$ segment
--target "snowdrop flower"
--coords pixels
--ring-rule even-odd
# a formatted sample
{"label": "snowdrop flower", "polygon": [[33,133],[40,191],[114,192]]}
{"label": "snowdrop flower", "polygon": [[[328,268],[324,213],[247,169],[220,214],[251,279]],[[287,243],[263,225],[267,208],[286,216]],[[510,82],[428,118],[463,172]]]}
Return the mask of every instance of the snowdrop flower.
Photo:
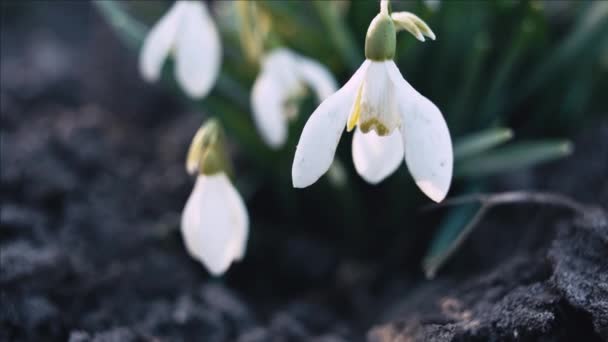
{"label": "snowdrop flower", "polygon": [[424,4],[432,11],[438,11],[441,5],[441,0],[424,0]]}
{"label": "snowdrop flower", "polygon": [[221,127],[214,121],[208,121],[196,134],[190,147],[186,167],[190,174],[198,173],[195,185],[182,213],[181,228],[186,248],[191,256],[205,265],[209,272],[215,275],[221,275],[226,271],[233,261],[241,260],[244,256],[248,237],[249,223],[247,211],[243,200],[225,173],[230,171],[223,147]]}
{"label": "snowdrop flower", "polygon": [[367,33],[365,48],[366,60],[344,86],[333,95],[320,104],[307,121],[298,144],[292,168],[292,180],[295,188],[307,187],[317,181],[330,167],[343,130],[351,131],[356,128],[352,142],[353,159],[357,172],[369,183],[378,183],[396,170],[405,156],[405,162],[417,185],[428,197],[437,202],[444,199],[449,189],[452,177],[453,157],[451,138],[446,123],[439,109],[429,100],[416,91],[403,77],[393,61],[396,41],[396,27],[402,29],[414,26],[428,37],[435,37],[426,25],[420,26],[419,21],[398,13],[389,14],[387,1],[382,0],[381,11],[371,23]]}
{"label": "snowdrop flower", "polygon": [[309,86],[314,92],[317,98],[321,101],[333,94],[337,88],[336,82],[330,72],[321,64],[309,58],[304,57],[284,48],[276,48],[262,58],[261,72],[255,81],[251,95],[251,103],[255,123],[264,141],[273,148],[277,148],[283,145],[287,139],[288,127],[288,120],[297,114],[297,107],[294,100],[304,91],[304,86]]}
{"label": "snowdrop flower", "polygon": [[221,54],[221,47],[219,34],[205,4],[200,1],[186,1],[180,0],[175,3],[150,31],[144,41],[139,60],[140,71],[146,81],[151,82],[157,81],[160,77],[163,64],[169,53],[173,53],[175,60],[175,75],[178,82],[185,92],[191,97],[198,98],[207,95],[216,81],[220,70]]}

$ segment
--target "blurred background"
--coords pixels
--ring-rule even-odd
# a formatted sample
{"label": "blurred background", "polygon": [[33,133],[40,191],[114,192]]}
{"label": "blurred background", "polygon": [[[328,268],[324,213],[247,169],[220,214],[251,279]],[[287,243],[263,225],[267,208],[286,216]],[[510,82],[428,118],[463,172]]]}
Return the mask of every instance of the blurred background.
{"label": "blurred background", "polygon": [[[210,96],[198,102],[187,98],[175,83],[170,62],[161,83],[145,84],[138,73],[137,58],[146,31],[171,7],[172,1],[48,2],[44,1],[2,1],[0,26],[1,202],[0,252],[2,257],[0,335],[5,340],[135,341],[139,340],[268,341],[346,341],[390,337],[384,333],[367,333],[374,325],[428,315],[439,325],[460,321],[443,311],[446,296],[458,297],[456,312],[482,316],[488,306],[518,286],[548,280],[560,285],[545,254],[554,246],[555,222],[567,216],[561,209],[501,208],[491,211],[459,251],[444,264],[442,259],[480,206],[473,204],[423,212],[430,201],[418,190],[404,166],[378,186],[367,185],[353,170],[350,134],[344,134],[337,152],[338,166],[310,188],[293,190],[290,171],[296,144],[304,123],[317,104],[311,93],[301,98],[298,118],[291,123],[288,143],[277,152],[266,147],[252,122],[249,93],[260,67],[248,57],[247,39],[233,1],[208,1],[221,34],[224,53],[221,76]],[[449,196],[512,190],[545,190],[564,194],[605,209],[608,203],[608,1],[404,1],[392,0],[393,11],[409,10],[428,22],[438,39],[421,43],[407,33],[398,34],[396,63],[406,80],[443,110],[455,144],[455,179]],[[179,229],[180,213],[194,183],[183,168],[188,144],[203,120],[217,117],[225,128],[235,168],[235,184],[246,201],[252,223],[246,258],[221,278],[213,278],[185,252]],[[258,9],[282,44],[329,67],[341,86],[362,63],[366,29],[378,10],[378,1],[339,1],[259,0]],[[554,314],[550,324],[533,326],[523,313],[510,312],[524,321],[500,325],[489,315],[460,338],[501,339],[519,327],[522,340],[533,340],[541,334],[553,334],[554,340],[567,340],[576,329],[591,341],[608,335],[592,313],[581,307],[563,309],[560,298],[543,304]],[[499,280],[486,275],[506,263],[510,265]],[[487,293],[500,282],[502,291],[495,299]],[[496,321],[509,314],[495,308]],[[436,273],[437,280],[424,277]]]}

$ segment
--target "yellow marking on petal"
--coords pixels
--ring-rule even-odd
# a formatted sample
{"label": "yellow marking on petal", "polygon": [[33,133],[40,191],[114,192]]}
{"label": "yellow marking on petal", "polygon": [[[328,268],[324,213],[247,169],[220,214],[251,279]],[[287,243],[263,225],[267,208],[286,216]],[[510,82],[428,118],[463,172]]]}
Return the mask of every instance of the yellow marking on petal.
{"label": "yellow marking on petal", "polygon": [[353,107],[349,116],[349,119],[347,125],[347,132],[351,132],[357,124],[359,120],[361,111],[361,107],[360,105],[362,93],[363,83],[362,81],[360,86],[359,86]]}
{"label": "yellow marking on petal", "polygon": [[372,118],[360,124],[360,128],[363,133],[367,133],[371,131],[372,129],[375,130],[378,136],[386,136],[390,134],[390,132],[388,128],[381,122],[375,118]]}

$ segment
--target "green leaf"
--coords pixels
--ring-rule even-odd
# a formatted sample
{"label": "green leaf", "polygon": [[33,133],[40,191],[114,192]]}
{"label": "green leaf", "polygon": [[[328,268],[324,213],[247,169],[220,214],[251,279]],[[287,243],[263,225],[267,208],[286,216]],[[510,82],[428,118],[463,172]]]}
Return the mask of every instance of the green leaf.
{"label": "green leaf", "polygon": [[342,58],[351,70],[356,70],[360,65],[364,59],[360,49],[357,45],[353,35],[349,28],[346,24],[343,17],[339,12],[336,4],[330,1],[323,1],[315,0],[313,4],[323,24],[329,35],[329,37],[335,45]]}
{"label": "green leaf", "polygon": [[[430,246],[422,262],[423,269],[427,278],[433,278],[440,267],[444,264],[474,227],[480,212],[480,204],[476,203],[472,203],[450,209],[432,238]],[[474,185],[469,187],[468,193],[480,192],[482,186]]]}
{"label": "green leaf", "polygon": [[527,96],[533,91],[537,89],[557,75],[560,75],[559,70],[564,64],[571,63],[576,63],[587,49],[587,44],[597,44],[597,39],[608,32],[608,2],[602,1],[598,1],[589,3],[578,19],[578,25],[574,25],[572,30],[553,51],[547,53],[547,57],[541,65],[528,78],[523,84],[513,102],[519,102]]}
{"label": "green leaf", "polygon": [[95,5],[99,12],[114,30],[119,33],[120,39],[131,48],[138,48],[141,44],[145,36],[147,30],[146,26],[141,23],[130,16],[118,1],[107,1],[97,0],[92,2]]}
{"label": "green leaf", "polygon": [[531,166],[566,156],[572,152],[572,144],[568,141],[533,141],[531,142],[521,142],[490,151],[490,152],[463,160],[455,166],[455,177],[476,177],[514,170]]}
{"label": "green leaf", "polygon": [[510,140],[513,136],[512,130],[508,128],[497,128],[493,129],[489,129],[466,136],[457,140],[454,145],[454,156],[455,160],[458,160],[474,156],[506,142]]}

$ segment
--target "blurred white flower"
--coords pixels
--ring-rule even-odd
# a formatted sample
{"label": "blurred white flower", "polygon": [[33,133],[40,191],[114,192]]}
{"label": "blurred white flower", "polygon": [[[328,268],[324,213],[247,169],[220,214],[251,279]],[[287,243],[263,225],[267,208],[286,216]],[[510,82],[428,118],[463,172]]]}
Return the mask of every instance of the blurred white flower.
{"label": "blurred white flower", "polygon": [[182,233],[186,247],[191,256],[204,264],[212,274],[219,275],[225,272],[233,261],[241,260],[245,253],[249,227],[249,218],[244,202],[226,174],[231,169],[230,162],[227,157],[223,137],[223,131],[218,121],[210,119],[199,129],[193,139],[188,152],[186,163],[186,169],[189,174],[198,174],[195,185],[182,213],[181,226]]}
{"label": "blurred white flower", "polygon": [[190,97],[199,98],[207,95],[216,81],[219,74],[221,61],[221,48],[219,34],[205,3],[200,1],[182,1],[175,1],[175,3],[150,31],[144,41],[139,60],[140,71],[146,81],[151,82],[157,81],[160,77],[163,64],[169,54],[173,53],[175,61],[175,75],[179,84]]}
{"label": "blurred white flower", "polygon": [[441,0],[424,0],[424,3],[430,10],[435,11],[439,10],[441,5]]}
{"label": "blurred white flower", "polygon": [[328,169],[332,163],[337,145],[345,126],[349,131],[358,126],[353,139],[352,154],[357,172],[368,182],[377,183],[395,171],[400,164],[404,154],[407,166],[418,186],[428,197],[437,202],[444,199],[449,189],[452,177],[453,157],[451,138],[446,123],[439,109],[429,100],[417,92],[402,76],[395,63],[391,60],[376,61],[367,59],[347,83],[333,95],[320,104],[310,117],[304,128],[297,147],[292,169],[292,178],[294,187],[300,188],[309,186],[318,180]]}
{"label": "blurred white flower", "polygon": [[314,92],[320,102],[335,92],[337,88],[336,83],[331,73],[322,64],[284,48],[276,48],[262,58],[261,71],[254,84],[251,95],[251,103],[255,123],[264,141],[273,148],[277,148],[283,145],[287,139],[288,125],[288,119],[296,115],[297,111],[296,100],[308,85]]}
{"label": "blurred white flower", "polygon": [[181,228],[186,247],[191,256],[204,264],[212,275],[221,275],[226,271],[233,261],[241,260],[244,256],[248,237],[249,221],[247,211],[243,200],[226,175],[222,172],[211,175],[200,174],[197,179],[193,190],[182,213]]}

